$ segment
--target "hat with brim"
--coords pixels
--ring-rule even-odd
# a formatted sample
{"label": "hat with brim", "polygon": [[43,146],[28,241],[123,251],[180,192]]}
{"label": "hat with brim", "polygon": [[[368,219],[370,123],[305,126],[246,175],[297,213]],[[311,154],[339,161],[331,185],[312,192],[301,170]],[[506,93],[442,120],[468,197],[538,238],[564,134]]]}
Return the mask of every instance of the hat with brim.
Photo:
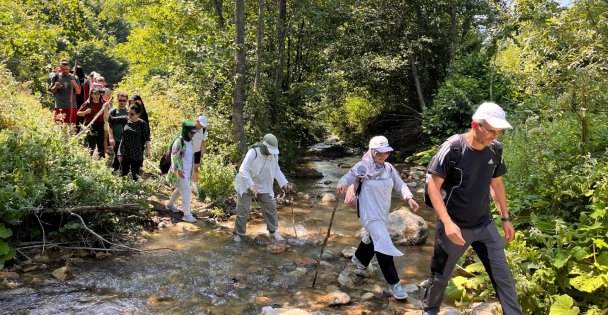
{"label": "hat with brim", "polygon": [[378,152],[384,153],[393,151],[393,148],[389,146],[384,146],[386,147],[381,147],[374,149]]}
{"label": "hat with brim", "polygon": [[483,102],[478,108],[472,117],[473,120],[485,120],[488,124],[494,128],[501,129],[510,129],[513,127],[506,121],[506,115],[504,111],[501,107],[494,103],[490,102]]}
{"label": "hat with brim", "polygon": [[269,143],[265,141],[261,142],[268,148],[269,153],[278,155],[279,153],[279,148],[275,146],[268,144]]}

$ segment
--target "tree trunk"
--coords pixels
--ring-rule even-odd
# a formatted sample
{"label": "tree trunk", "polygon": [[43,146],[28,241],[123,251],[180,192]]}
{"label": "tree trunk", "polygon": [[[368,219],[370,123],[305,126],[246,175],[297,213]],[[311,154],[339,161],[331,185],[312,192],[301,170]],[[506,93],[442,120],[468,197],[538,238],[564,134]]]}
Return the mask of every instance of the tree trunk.
{"label": "tree trunk", "polygon": [[277,91],[281,91],[283,86],[284,75],[283,73],[284,69],[285,57],[285,42],[287,26],[286,5],[287,0],[278,0],[278,6],[279,14],[277,26],[277,35],[278,45],[277,49],[278,57],[278,62],[275,71],[275,87]]}
{"label": "tree trunk", "polygon": [[258,15],[257,36],[256,59],[255,77],[253,90],[256,91],[258,90],[260,82],[261,69],[262,63],[263,42],[264,16],[264,0],[258,0]]}
{"label": "tree trunk", "polygon": [[451,60],[455,54],[459,44],[458,38],[459,40],[459,34],[457,14],[457,8],[455,4],[451,8],[450,15],[450,19],[452,31],[451,52],[452,58],[451,56]]}
{"label": "tree trunk", "polygon": [[223,0],[212,0],[212,5],[214,6],[218,20],[218,25],[220,29],[224,30],[225,28],[225,22],[223,16],[223,11],[222,6],[223,8]]}
{"label": "tree trunk", "polygon": [[425,109],[425,107],[426,107],[419,76],[417,67],[413,52],[412,50],[410,53],[410,59],[412,74],[415,84],[417,93],[419,100],[420,110],[422,113]]}
{"label": "tree trunk", "polygon": [[233,110],[232,119],[234,127],[234,140],[238,147],[240,154],[246,154],[247,146],[244,131],[243,109],[244,107],[244,95],[246,55],[244,40],[245,29],[244,24],[244,11],[245,7],[244,0],[235,0],[235,20],[236,36],[235,41],[236,57],[236,67],[235,82],[233,98]]}

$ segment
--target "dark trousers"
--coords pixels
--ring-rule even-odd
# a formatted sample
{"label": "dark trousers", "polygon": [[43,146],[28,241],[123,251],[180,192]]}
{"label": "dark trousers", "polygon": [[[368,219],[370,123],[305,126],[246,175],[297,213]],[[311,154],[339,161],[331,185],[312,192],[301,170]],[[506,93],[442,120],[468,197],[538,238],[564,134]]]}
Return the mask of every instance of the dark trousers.
{"label": "dark trousers", "polygon": [[118,150],[120,146],[120,141],[115,141],[115,144],[113,148],[114,155],[112,165],[112,166],[115,172],[116,171],[120,169],[120,162],[118,158]]}
{"label": "dark trousers", "polygon": [[469,246],[473,248],[483,264],[490,278],[503,311],[504,315],[521,315],[522,311],[518,301],[513,278],[504,253],[504,242],[494,223],[489,221],[487,225],[469,229],[461,228],[462,237],[465,241],[465,245],[461,246],[454,244],[448,239],[442,222],[438,219],[436,227],[436,236],[434,252],[431,262],[431,270],[430,287],[426,290],[423,303],[425,311],[438,311],[443,300],[444,293],[457,262]]}
{"label": "dark trousers", "polygon": [[91,126],[87,136],[88,146],[89,152],[92,156],[96,147],[97,147],[99,158],[105,158],[104,134],[104,124],[99,122],[94,122]]}
{"label": "dark trousers", "polygon": [[137,181],[139,176],[140,168],[141,168],[143,164],[143,160],[133,160],[128,158],[124,156],[122,156],[121,167],[121,176],[125,176],[131,171],[133,179],[133,180]]}
{"label": "dark trousers", "polygon": [[382,272],[388,284],[392,285],[399,282],[399,277],[393,261],[393,256],[386,255],[382,253],[374,251],[373,241],[368,244],[361,242],[360,243],[355,253],[356,258],[366,266],[368,266],[372,259],[375,254]]}

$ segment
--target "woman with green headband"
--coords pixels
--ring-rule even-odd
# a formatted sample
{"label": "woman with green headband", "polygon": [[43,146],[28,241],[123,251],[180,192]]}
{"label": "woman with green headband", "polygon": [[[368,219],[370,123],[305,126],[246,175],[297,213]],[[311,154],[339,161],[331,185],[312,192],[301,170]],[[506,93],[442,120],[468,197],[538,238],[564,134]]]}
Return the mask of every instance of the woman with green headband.
{"label": "woman with green headband", "polygon": [[190,179],[193,171],[194,153],[192,143],[192,138],[197,131],[195,123],[190,120],[185,120],[182,124],[182,128],[181,135],[176,138],[173,142],[171,150],[171,166],[169,172],[169,178],[176,187],[167,205],[167,209],[177,213],[181,211],[174,205],[177,199],[181,194],[182,207],[184,216],[183,217],[184,221],[193,223],[197,221],[192,214],[190,208],[191,191],[190,188]]}

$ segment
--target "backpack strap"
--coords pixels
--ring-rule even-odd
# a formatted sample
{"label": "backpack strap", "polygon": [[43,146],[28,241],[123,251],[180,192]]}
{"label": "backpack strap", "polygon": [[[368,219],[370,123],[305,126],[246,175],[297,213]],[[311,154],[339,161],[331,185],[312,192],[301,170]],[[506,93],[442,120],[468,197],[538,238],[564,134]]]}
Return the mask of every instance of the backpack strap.
{"label": "backpack strap", "polygon": [[450,170],[454,168],[458,163],[460,159],[462,156],[463,149],[461,135],[458,134],[451,137],[447,140],[450,144],[451,149],[450,150],[450,161],[448,171],[448,175],[450,171]]}

